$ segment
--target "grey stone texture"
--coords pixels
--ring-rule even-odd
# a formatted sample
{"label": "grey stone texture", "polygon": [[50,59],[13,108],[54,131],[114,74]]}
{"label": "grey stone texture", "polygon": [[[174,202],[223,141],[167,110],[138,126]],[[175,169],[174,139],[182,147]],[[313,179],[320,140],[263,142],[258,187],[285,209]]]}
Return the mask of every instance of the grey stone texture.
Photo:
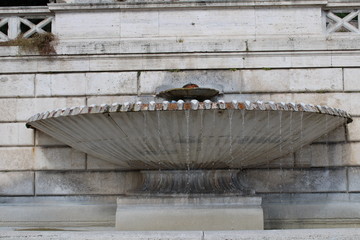
{"label": "grey stone texture", "polygon": [[0,191],[0,196],[14,196],[18,195],[22,196],[27,195],[34,195],[34,172],[27,172],[15,171],[13,172],[0,172],[0,184],[1,182]]}
{"label": "grey stone texture", "polygon": [[262,169],[260,170],[248,170],[244,171],[243,175],[239,176],[249,187],[259,193],[276,193],[309,192],[342,192],[347,190],[346,181],[346,169]]}
{"label": "grey stone texture", "polygon": [[0,171],[34,170],[68,170],[85,169],[85,154],[68,147],[53,148],[25,147],[2,147],[0,150],[1,159],[0,157]]}
{"label": "grey stone texture", "polygon": [[[189,82],[219,89],[225,93],[221,98],[227,101],[238,100],[289,102],[301,102],[331,106],[345,110],[354,116],[354,122],[336,130],[291,154],[264,165],[244,170],[243,183],[264,197],[265,228],[359,227],[360,155],[360,85],[358,78],[360,71],[360,35],[356,33],[326,33],[323,10],[359,8],[359,1],[346,2],[339,0],[319,1],[260,1],[204,2],[164,1],[160,4],[149,3],[145,5],[121,3],[121,12],[116,4],[95,5],[104,9],[98,11],[92,6],[83,3],[114,2],[113,0],[63,0],[69,3],[81,3],[77,5],[49,4],[56,19],[53,29],[58,39],[55,56],[38,56],[20,51],[18,47],[0,46],[0,226],[19,223],[29,226],[33,223],[44,226],[66,226],[66,221],[83,226],[115,224],[115,204],[101,198],[97,204],[83,206],[84,199],[77,200],[70,197],[121,195],[141,181],[136,174],[120,172],[118,166],[75,151],[42,133],[25,128],[25,121],[36,113],[65,107],[118,102],[152,101],[159,90],[165,87],[179,87]],[[170,239],[359,239],[359,231],[355,229],[341,229],[312,231],[230,232],[163,232],[159,233],[139,232],[40,232],[0,232],[0,237],[14,239]],[[28,15],[30,10],[0,9],[0,18],[14,14]],[[47,200],[59,195],[67,196],[68,202],[53,205]],[[40,203],[29,202],[21,204],[25,196],[46,200]],[[18,204],[6,202],[12,195]],[[43,11],[50,12],[45,6]]]}
{"label": "grey stone texture", "polygon": [[23,239],[66,240],[93,240],[97,239],[112,240],[175,240],[255,240],[259,239],[276,240],[307,240],[311,239],[324,240],[330,239],[339,240],[358,240],[360,236],[360,230],[355,228],[341,229],[321,229],[285,230],[259,231],[174,231],[110,231],[112,230],[104,231],[88,231],[92,228],[84,229],[78,228],[62,229],[52,229],[55,231],[46,231],[40,232],[25,228],[26,231],[19,231],[7,230],[7,229],[0,231],[0,237],[10,239],[18,240]]}
{"label": "grey stone texture", "polygon": [[141,181],[136,173],[126,172],[116,172],[112,171],[106,172],[99,172],[93,171],[89,172],[79,171],[77,172],[73,171],[71,172],[36,172],[35,180],[36,188],[36,194],[41,195],[70,195],[79,194],[86,195],[90,194],[105,195],[123,194],[128,190],[134,188]]}

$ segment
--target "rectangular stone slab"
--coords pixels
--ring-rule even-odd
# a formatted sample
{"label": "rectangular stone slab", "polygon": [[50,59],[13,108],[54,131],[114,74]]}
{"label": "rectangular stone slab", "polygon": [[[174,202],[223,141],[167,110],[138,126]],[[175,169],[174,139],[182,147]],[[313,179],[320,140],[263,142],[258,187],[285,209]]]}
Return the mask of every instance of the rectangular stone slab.
{"label": "rectangular stone slab", "polygon": [[238,196],[230,197],[149,197],[119,197],[117,201],[116,224],[116,229],[123,231],[183,231],[206,230],[261,230],[264,228],[263,211],[261,205],[261,198],[257,197],[240,197]]}

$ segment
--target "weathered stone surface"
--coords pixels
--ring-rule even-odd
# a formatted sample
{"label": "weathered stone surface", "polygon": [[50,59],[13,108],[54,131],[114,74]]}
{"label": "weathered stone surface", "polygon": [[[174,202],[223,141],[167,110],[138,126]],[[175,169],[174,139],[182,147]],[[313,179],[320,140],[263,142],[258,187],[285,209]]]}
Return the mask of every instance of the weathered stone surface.
{"label": "weathered stone surface", "polygon": [[115,164],[105,161],[101,159],[99,159],[90,155],[87,155],[87,169],[90,170],[120,170],[121,168],[121,167]]}
{"label": "weathered stone surface", "polygon": [[347,125],[348,131],[347,130],[348,136],[348,140],[353,141],[360,141],[360,118],[355,117],[354,116],[353,121],[351,124]]}
{"label": "weathered stone surface", "polygon": [[36,96],[61,96],[82,95],[86,95],[86,86],[87,80],[86,82],[85,74],[74,74],[68,73],[70,74],[36,74]]}
{"label": "weathered stone surface", "polygon": [[[287,52],[255,53],[227,53],[202,53],[192,54],[182,53],[174,55],[167,53],[159,55],[150,54],[124,55],[67,56],[66,59],[60,57],[52,59],[50,65],[47,58],[38,58],[28,57],[25,59],[21,57],[13,58],[4,58],[2,62],[3,69],[2,73],[31,73],[36,72],[40,73],[59,72],[78,72],[127,71],[165,70],[180,69],[196,69],[200,70],[205,69],[230,69],[235,68],[239,69],[288,68],[333,68],[346,67],[349,61],[359,62],[350,66],[356,66],[360,65],[360,59],[356,60],[357,56],[351,53],[343,52],[334,52],[330,53],[325,51],[312,52],[311,54],[305,54],[301,51],[295,52],[291,51],[291,53]],[[24,66],[20,70],[18,67],[20,65]],[[340,59],[334,62],[333,59]]]}
{"label": "weathered stone surface", "polygon": [[338,68],[333,68],[331,69],[302,69],[270,70],[249,70],[241,71],[242,79],[241,92],[280,92],[313,91],[329,91],[342,90],[343,86],[342,77],[342,69]]}
{"label": "weathered stone surface", "polygon": [[357,143],[348,144],[342,143],[332,144],[334,143],[325,144],[327,143],[322,143],[318,144],[312,144],[308,146],[304,147],[295,153],[295,165],[298,167],[322,167],[339,166],[358,165],[354,154],[359,147]]}
{"label": "weathered stone surface", "polygon": [[0,99],[0,112],[2,113],[0,116],[0,121],[26,121],[30,117],[38,113],[51,110],[54,110],[58,108],[63,108],[68,107],[85,105],[85,98],[29,98],[25,99],[17,98],[12,98],[10,99]]}
{"label": "weathered stone surface", "polygon": [[263,170],[246,170],[240,177],[250,188],[260,193],[276,193],[299,192],[327,192],[346,191],[346,169],[308,169],[310,170],[302,169],[265,169]]}
{"label": "weathered stone surface", "polygon": [[0,172],[0,184],[1,182],[0,191],[0,195],[33,195],[34,193],[34,173],[32,172]]}
{"label": "weathered stone surface", "polygon": [[35,161],[34,168],[38,170],[68,170],[85,169],[85,154],[81,152],[75,150],[71,148],[35,148]]}
{"label": "weathered stone surface", "polygon": [[149,93],[154,94],[159,92],[165,90],[173,88],[180,88],[184,85],[189,83],[193,83],[205,88],[214,88],[222,92],[241,92],[241,76],[240,71],[230,69],[228,70],[216,71],[212,70],[208,71],[183,71],[177,72],[176,70],[172,71],[141,72],[140,77],[140,92],[143,94]]}
{"label": "weathered stone surface", "polygon": [[288,155],[283,157],[262,165],[258,166],[258,168],[293,168],[295,163],[294,154],[290,154]]}
{"label": "weathered stone surface", "polygon": [[17,75],[0,75],[0,86],[1,84],[0,93],[0,97],[25,97],[34,96],[34,80],[35,74],[19,75],[15,74]]}
{"label": "weathered stone surface", "polygon": [[40,232],[28,231],[0,231],[0,237],[13,240],[18,239],[23,239],[25,238],[31,240],[39,239],[54,240],[96,240],[100,239],[109,240],[204,240],[202,231],[163,231],[153,232],[145,231],[141,232],[133,231],[115,231],[112,229],[105,231],[102,229],[95,231],[92,228],[88,229],[71,228],[69,229],[65,229],[65,231],[44,231]]}
{"label": "weathered stone surface", "polygon": [[22,227],[45,228],[50,227],[54,228],[75,227],[91,227],[95,226],[102,227],[110,227],[115,225],[116,199],[111,200],[106,197],[95,198],[97,197],[36,197],[10,198],[8,197],[3,199],[0,198],[0,226],[5,227]]}
{"label": "weathered stone surface", "polygon": [[348,132],[346,128],[347,127],[349,127],[353,125],[353,121],[351,124],[343,126],[341,126],[325,135],[313,142],[316,143],[328,143],[345,142],[347,139],[347,135],[346,133]]}
{"label": "weathered stone surface", "polygon": [[62,74],[38,74],[36,77],[36,82],[37,86],[36,93],[37,96],[69,96],[73,95],[77,96],[82,95],[95,95],[118,94],[136,94],[137,90],[137,72],[122,72],[120,73],[80,73],[72,74],[74,73]]}
{"label": "weathered stone surface", "polygon": [[25,170],[64,170],[81,169],[85,169],[85,154],[74,150],[71,148],[49,148],[11,147],[7,148],[3,147],[4,148],[0,148],[0,170],[10,171]]}
{"label": "weathered stone surface", "polygon": [[360,225],[360,217],[358,209],[359,207],[359,194],[353,193],[336,193],[320,194],[313,193],[309,194],[268,194],[263,196],[263,204],[266,229],[310,228],[331,228],[351,226],[356,227]]}
{"label": "weathered stone surface", "polygon": [[0,123],[0,145],[3,146],[22,146],[20,145],[26,146],[33,145],[34,143],[34,130],[32,129],[28,129],[26,128],[24,123]]}
{"label": "weathered stone surface", "polygon": [[[179,36],[167,38],[153,38],[150,36],[144,36],[140,38],[129,38],[115,39],[111,41],[103,40],[92,41],[91,39],[71,40],[64,39],[55,46],[57,54],[120,54],[143,53],[167,53],[171,52],[175,53],[194,52],[232,52],[245,51],[249,52],[258,51],[277,51],[330,50],[343,50],[341,49],[354,50],[359,49],[360,45],[358,35],[347,35],[346,38],[333,36],[328,36],[326,41],[322,35],[317,35],[310,38],[308,36],[294,35],[290,37],[285,37],[274,35],[270,38],[265,35],[260,35],[256,36],[252,35],[242,36],[218,36],[215,38],[210,38],[206,36],[186,37]],[[10,55],[15,56],[19,54],[15,48],[12,52],[0,52],[0,55]],[[128,29],[129,34],[141,34],[135,29]],[[146,29],[142,31],[150,31]]]}
{"label": "weathered stone surface", "polygon": [[117,202],[116,221],[116,229],[122,231],[186,231],[209,230],[215,231],[224,230],[262,230],[264,221],[263,216],[263,211],[261,207],[261,199],[256,197],[202,197],[198,198],[184,197],[175,197],[170,198],[156,197],[149,198],[148,196],[141,197],[119,197]]}
{"label": "weathered stone surface", "polygon": [[360,91],[360,82],[359,82],[357,77],[360,73],[360,69],[358,68],[345,68],[344,71],[344,90],[347,91]]}
{"label": "weathered stone surface", "polygon": [[44,133],[40,131],[35,131],[35,145],[38,146],[66,146],[65,144],[59,141]]}
{"label": "weathered stone surface", "polygon": [[124,194],[129,189],[135,186],[140,179],[137,179],[133,173],[119,172],[80,172],[37,172],[35,180],[36,188],[36,194],[47,195],[62,195],[85,194]]}
{"label": "weathered stone surface", "polygon": [[[56,20],[57,24],[56,26],[56,30],[60,39],[93,38],[107,39],[121,36],[120,35],[120,17],[121,15],[119,11],[107,12],[78,12],[74,15],[72,12],[68,13],[56,14]],[[112,24],[104,24],[104,22],[108,22]]]}
{"label": "weathered stone surface", "polygon": [[360,236],[360,230],[353,228],[355,229],[305,229],[301,230],[297,229],[287,230],[256,231],[243,231],[239,232],[235,231],[205,231],[203,240],[225,240],[229,239],[234,240],[250,240],[254,239],[279,240],[307,240],[311,239],[324,240],[328,239],[345,240],[357,240]]}
{"label": "weathered stone surface", "polygon": [[29,170],[33,170],[34,168],[34,148],[26,147],[3,147],[1,148],[0,149],[0,170],[6,171]]}
{"label": "weathered stone surface", "polygon": [[351,192],[356,192],[360,191],[360,168],[356,167],[352,167],[348,168],[348,173],[349,189],[347,189]]}

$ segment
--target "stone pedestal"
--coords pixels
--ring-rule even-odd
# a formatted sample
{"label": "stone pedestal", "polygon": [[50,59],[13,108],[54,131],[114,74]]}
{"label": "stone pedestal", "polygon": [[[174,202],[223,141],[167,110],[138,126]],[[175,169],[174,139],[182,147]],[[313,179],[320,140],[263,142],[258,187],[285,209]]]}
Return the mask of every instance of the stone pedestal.
{"label": "stone pedestal", "polygon": [[228,196],[226,197],[205,196],[197,197],[180,197],[176,196],[166,197],[149,197],[140,196],[136,197],[120,197],[117,201],[116,224],[116,229],[124,231],[169,231],[173,230],[178,231],[201,230],[259,230],[263,229],[263,211],[261,205],[261,198],[257,197]]}

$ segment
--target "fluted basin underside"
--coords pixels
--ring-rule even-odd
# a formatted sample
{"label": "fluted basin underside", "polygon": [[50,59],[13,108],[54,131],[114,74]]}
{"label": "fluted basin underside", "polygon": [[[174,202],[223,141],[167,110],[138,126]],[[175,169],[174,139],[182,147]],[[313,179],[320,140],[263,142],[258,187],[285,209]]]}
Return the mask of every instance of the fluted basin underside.
{"label": "fluted basin underside", "polygon": [[99,158],[116,164],[124,170],[169,169],[201,169],[240,168],[263,164],[293,152],[339,126],[352,121],[350,115],[341,110],[327,107],[304,104],[263,102],[226,102],[222,101],[214,102],[207,101],[199,102],[195,100],[185,103],[181,100],[175,103],[168,102],[143,104],[139,102],[132,104],[97,105],[60,109],[35,115],[28,120],[27,126],[38,129],[63,142],[77,149]]}

